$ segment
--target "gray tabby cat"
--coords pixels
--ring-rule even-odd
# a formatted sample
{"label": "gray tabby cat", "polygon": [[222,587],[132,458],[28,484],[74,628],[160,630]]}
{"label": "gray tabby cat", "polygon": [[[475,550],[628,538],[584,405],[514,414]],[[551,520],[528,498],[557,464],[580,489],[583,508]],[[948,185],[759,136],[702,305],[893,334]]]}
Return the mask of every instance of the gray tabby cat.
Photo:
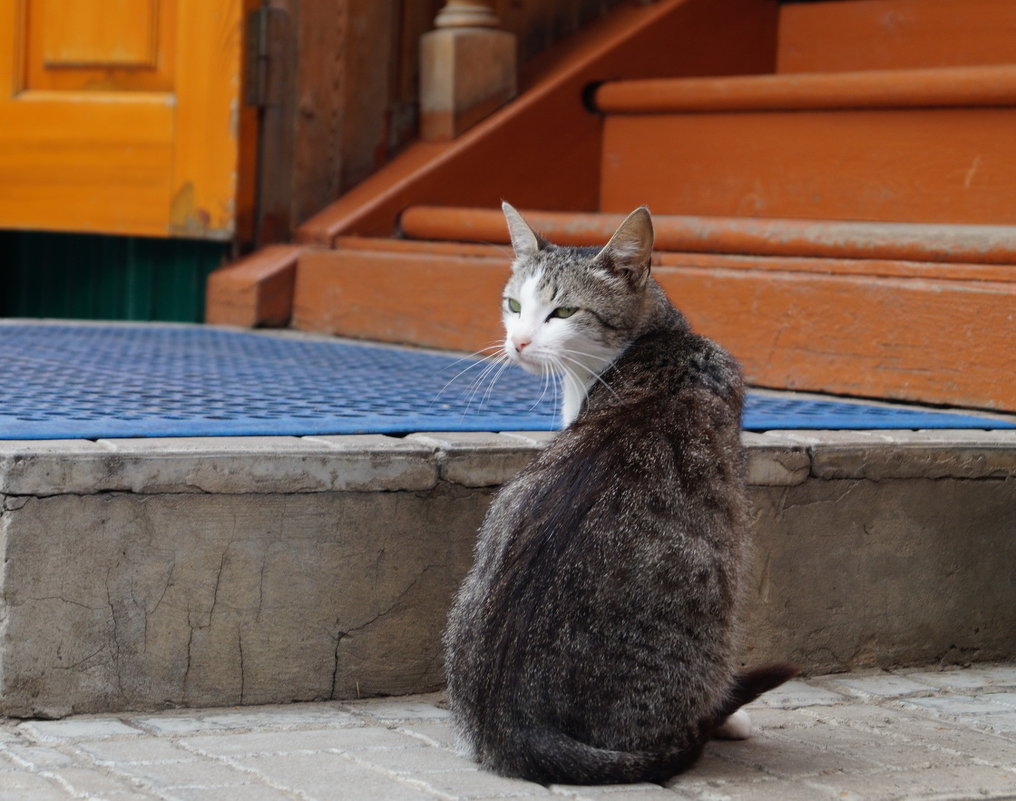
{"label": "gray tabby cat", "polygon": [[511,359],[528,370],[564,372],[563,430],[541,454],[497,495],[479,534],[473,566],[451,610],[445,638],[448,695],[462,745],[484,766],[503,774],[545,783],[609,783],[665,780],[692,764],[711,735],[747,736],[751,724],[739,707],[796,673],[784,664],[737,675],[736,611],[747,558],[748,516],[740,426],[743,388],[737,363],[718,346],[693,332],[649,274],[653,239],[651,219],[645,207],[631,213],[603,249],[557,247],[540,238],[510,205],[503,205],[516,257],[504,295],[505,349]]}

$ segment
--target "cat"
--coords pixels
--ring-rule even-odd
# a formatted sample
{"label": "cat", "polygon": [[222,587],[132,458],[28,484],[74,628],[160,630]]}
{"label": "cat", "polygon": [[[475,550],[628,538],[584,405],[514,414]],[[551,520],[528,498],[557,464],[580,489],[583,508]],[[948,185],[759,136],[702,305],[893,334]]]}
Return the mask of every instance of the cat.
{"label": "cat", "polygon": [[746,569],[749,513],[740,430],[743,385],[738,365],[722,348],[693,332],[650,273],[654,229],[646,207],[631,212],[602,249],[553,246],[536,233],[507,202],[503,207],[515,256],[503,297],[504,349],[511,360],[532,372],[564,372],[562,417],[565,427],[533,462],[497,493],[479,533],[474,563],[451,608],[444,639],[448,698],[461,747],[483,766],[504,775],[544,783],[594,784],[664,781],[692,765],[710,736],[747,737],[751,724],[741,706],[796,674],[792,665],[777,665],[737,674],[737,611]]}

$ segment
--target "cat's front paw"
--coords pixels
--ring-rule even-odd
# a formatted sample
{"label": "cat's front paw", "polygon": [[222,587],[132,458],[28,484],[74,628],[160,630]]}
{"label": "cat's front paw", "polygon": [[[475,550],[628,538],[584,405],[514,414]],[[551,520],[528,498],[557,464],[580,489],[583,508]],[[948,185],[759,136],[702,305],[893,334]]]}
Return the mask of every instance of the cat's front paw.
{"label": "cat's front paw", "polygon": [[718,739],[741,740],[750,738],[752,731],[752,722],[747,712],[743,709],[739,709],[728,717],[714,732],[714,737]]}

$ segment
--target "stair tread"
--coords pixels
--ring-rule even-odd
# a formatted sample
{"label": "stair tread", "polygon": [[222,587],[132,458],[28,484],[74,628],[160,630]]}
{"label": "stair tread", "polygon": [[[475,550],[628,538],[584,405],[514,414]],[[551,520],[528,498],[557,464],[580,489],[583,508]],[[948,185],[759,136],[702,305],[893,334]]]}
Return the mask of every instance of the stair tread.
{"label": "stair tread", "polygon": [[[1016,265],[1016,226],[870,222],[653,214],[657,250],[683,252],[749,254],[764,256],[805,256],[848,259],[881,259],[975,265]],[[411,239],[503,243],[509,242],[501,211],[490,209],[416,206],[404,211],[400,220],[403,233]],[[606,241],[624,216],[617,213],[594,212],[523,211],[527,219],[550,240],[561,245],[595,245]],[[1013,271],[1005,266],[989,270],[992,280],[1016,281]]]}
{"label": "stair tread", "polygon": [[823,73],[779,74],[697,78],[628,80],[607,82],[598,88],[594,100],[599,111],[612,114],[675,113],[764,110],[798,110],[803,109],[997,106],[1016,105],[1016,64]]}

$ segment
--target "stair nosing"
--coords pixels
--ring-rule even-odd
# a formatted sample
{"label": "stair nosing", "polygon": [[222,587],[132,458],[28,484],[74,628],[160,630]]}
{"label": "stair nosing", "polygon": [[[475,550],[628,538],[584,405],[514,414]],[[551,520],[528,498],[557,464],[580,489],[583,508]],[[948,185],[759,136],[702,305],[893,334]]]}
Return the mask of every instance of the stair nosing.
{"label": "stair nosing", "polygon": [[604,83],[595,91],[594,102],[597,110],[605,114],[702,113],[772,111],[910,108],[995,107],[1016,106],[1016,64],[1006,65],[821,73],[780,74],[617,81]]}

